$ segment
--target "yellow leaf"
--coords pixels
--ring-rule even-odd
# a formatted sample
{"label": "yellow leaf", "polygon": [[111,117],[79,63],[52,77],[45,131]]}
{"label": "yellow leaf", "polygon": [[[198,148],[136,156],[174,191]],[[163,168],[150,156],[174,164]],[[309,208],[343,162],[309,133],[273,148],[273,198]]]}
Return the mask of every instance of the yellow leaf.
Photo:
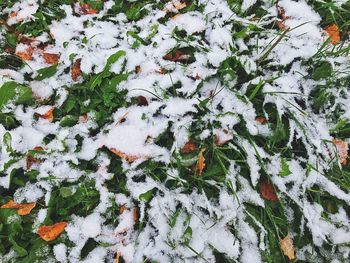
{"label": "yellow leaf", "polygon": [[285,238],[280,241],[280,245],[282,252],[283,250],[284,255],[288,257],[291,260],[295,259],[295,251],[292,240],[288,235]]}

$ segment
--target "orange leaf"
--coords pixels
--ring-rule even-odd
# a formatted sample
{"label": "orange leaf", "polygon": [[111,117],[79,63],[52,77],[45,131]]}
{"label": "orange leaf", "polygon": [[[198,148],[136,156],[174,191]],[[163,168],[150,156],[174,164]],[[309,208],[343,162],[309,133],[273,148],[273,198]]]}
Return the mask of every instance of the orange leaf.
{"label": "orange leaf", "polygon": [[33,52],[33,48],[31,46],[27,46],[25,50],[23,51],[16,51],[15,55],[16,54],[19,57],[24,61],[32,60]]}
{"label": "orange leaf", "polygon": [[36,203],[20,204],[15,203],[13,200],[9,200],[8,203],[5,204],[0,207],[3,208],[9,208],[18,209],[17,212],[17,214],[22,216],[24,215],[28,215],[31,211],[36,205]]}
{"label": "orange leaf", "polygon": [[111,152],[112,152],[118,156],[119,157],[123,159],[125,159],[130,163],[138,159],[140,159],[140,156],[132,155],[128,155],[114,148],[113,148],[109,150],[111,150]]}
{"label": "orange leaf", "polygon": [[191,153],[195,152],[197,149],[197,148],[192,140],[191,140],[189,141],[188,141],[180,151],[182,154]]}
{"label": "orange leaf", "polygon": [[263,198],[270,201],[277,201],[278,199],[278,197],[275,191],[273,184],[267,181],[265,181],[260,184],[260,192]]}
{"label": "orange leaf", "polygon": [[290,261],[296,258],[295,255],[295,251],[292,240],[289,236],[286,236],[285,238],[280,241],[280,245],[282,252],[283,250],[284,255],[288,257]]}
{"label": "orange leaf", "polygon": [[186,7],[187,6],[186,2],[182,1],[184,2],[180,1],[177,1],[179,2],[176,2],[172,5],[178,10],[180,10]]}
{"label": "orange leaf", "polygon": [[333,44],[333,45],[338,43],[339,41],[340,43],[340,34],[338,26],[335,24],[330,24],[332,25],[328,25],[324,30],[326,31],[330,38],[330,43]]}
{"label": "orange leaf", "polygon": [[133,216],[134,224],[136,224],[138,217],[137,209],[135,207],[133,210]]}
{"label": "orange leaf", "polygon": [[60,222],[50,226],[42,226],[38,229],[37,233],[43,240],[47,241],[51,241],[55,239],[63,232],[66,227],[68,223],[66,222]]}
{"label": "orange leaf", "polygon": [[71,77],[73,81],[76,81],[79,77],[81,74],[81,67],[80,69],[81,64],[81,60],[80,58],[76,60],[73,64],[71,68]]}
{"label": "orange leaf", "polygon": [[98,12],[98,10],[94,9],[89,5],[91,4],[81,4],[80,7],[82,13],[85,14],[97,14]]}
{"label": "orange leaf", "polygon": [[255,120],[259,123],[262,124],[264,124],[268,121],[267,120],[265,117],[259,116],[258,118],[257,116]]}
{"label": "orange leaf", "polygon": [[43,54],[43,58],[45,62],[45,63],[50,64],[57,64],[59,60],[60,56],[59,54],[49,53],[44,52]]}
{"label": "orange leaf", "polygon": [[54,121],[53,120],[53,116],[54,108],[49,109],[46,113],[43,114],[35,113],[36,116],[47,120],[50,122]]}
{"label": "orange leaf", "polygon": [[334,139],[333,142],[336,147],[339,157],[340,164],[343,166],[345,166],[347,164],[348,154],[348,143],[342,140],[336,139]]}
{"label": "orange leaf", "polygon": [[207,148],[203,148],[200,152],[199,155],[198,164],[197,162],[197,167],[198,175],[201,176],[203,171],[205,167],[205,159],[203,154],[206,149]]}
{"label": "orange leaf", "polygon": [[119,259],[121,256],[121,252],[118,251],[116,254],[115,259],[115,263],[119,263]]}

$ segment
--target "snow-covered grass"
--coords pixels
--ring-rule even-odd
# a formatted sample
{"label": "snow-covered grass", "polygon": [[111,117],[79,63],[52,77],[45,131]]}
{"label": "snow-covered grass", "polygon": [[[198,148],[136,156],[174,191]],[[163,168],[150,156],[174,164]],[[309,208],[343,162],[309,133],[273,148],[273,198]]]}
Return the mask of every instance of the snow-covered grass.
{"label": "snow-covered grass", "polygon": [[0,262],[143,262],[147,263],[180,262],[348,262],[350,255],[350,167],[348,163],[348,144],[350,140],[350,40],[350,1],[298,0],[261,1],[257,0],[114,0],[89,0],[85,1],[61,0],[5,0],[0,2],[0,236]]}

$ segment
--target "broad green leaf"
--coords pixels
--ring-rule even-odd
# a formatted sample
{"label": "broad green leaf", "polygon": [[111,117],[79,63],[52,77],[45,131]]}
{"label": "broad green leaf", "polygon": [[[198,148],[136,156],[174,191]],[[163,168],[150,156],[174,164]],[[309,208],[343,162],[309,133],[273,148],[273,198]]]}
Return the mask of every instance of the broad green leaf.
{"label": "broad green leaf", "polygon": [[13,152],[13,149],[11,145],[12,136],[11,135],[9,132],[6,132],[3,136],[3,143],[6,147],[7,152]]}
{"label": "broad green leaf", "polygon": [[326,78],[330,76],[331,76],[332,72],[332,65],[327,61],[323,61],[315,68],[313,74],[312,73],[312,77],[314,80],[318,80]]}
{"label": "broad green leaf", "polygon": [[27,251],[16,242],[10,234],[9,239],[9,241],[12,245],[12,247],[20,257],[23,257],[27,255],[28,254]]}
{"label": "broad green leaf", "polygon": [[66,115],[68,116],[63,117],[61,121],[60,122],[60,126],[63,127],[71,127],[77,124],[78,120],[78,117],[76,116],[70,115]]}
{"label": "broad green leaf", "polygon": [[289,170],[289,166],[287,162],[283,157],[281,160],[281,165],[280,176],[285,177],[290,175],[291,173],[290,168]]}
{"label": "broad green leaf", "polygon": [[151,200],[153,196],[154,192],[153,189],[150,190],[144,193],[140,194],[139,199],[140,201],[147,202]]}
{"label": "broad green leaf", "polygon": [[25,86],[19,84],[15,82],[11,81],[11,82],[4,83],[0,88],[0,109],[4,106],[10,101],[14,99],[16,103],[21,104],[28,102],[33,99],[32,98],[32,93],[31,89]]}
{"label": "broad green leaf", "polygon": [[40,81],[44,79],[48,78],[52,76],[56,73],[58,64],[54,64],[54,65],[44,68],[38,70],[38,76],[34,79]]}

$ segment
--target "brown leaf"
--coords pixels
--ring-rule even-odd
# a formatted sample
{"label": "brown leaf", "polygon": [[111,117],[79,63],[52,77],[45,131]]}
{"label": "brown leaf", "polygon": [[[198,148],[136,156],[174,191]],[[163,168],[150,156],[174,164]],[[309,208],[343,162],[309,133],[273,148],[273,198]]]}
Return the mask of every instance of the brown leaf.
{"label": "brown leaf", "polygon": [[114,148],[110,149],[111,151],[112,152],[119,157],[123,159],[124,159],[130,163],[135,161],[141,158],[140,156],[132,155],[128,155]]}
{"label": "brown leaf", "polygon": [[207,148],[203,148],[200,152],[199,155],[198,164],[197,162],[197,167],[198,175],[201,176],[203,171],[205,167],[205,159],[203,154],[206,149]]}
{"label": "brown leaf", "polygon": [[80,7],[82,13],[85,14],[97,14],[99,11],[95,9],[92,8],[90,4],[81,4]]}
{"label": "brown leaf", "polygon": [[133,216],[134,224],[136,224],[138,217],[137,209],[135,207],[133,210]]}
{"label": "brown leaf", "polygon": [[285,256],[286,256],[290,259],[288,260],[292,260],[296,258],[295,255],[295,251],[292,240],[288,235],[285,238],[280,241],[280,247]]}
{"label": "brown leaf", "polygon": [[43,54],[43,58],[45,62],[45,63],[50,64],[57,64],[59,60],[60,56],[59,54],[49,53],[44,52]]}
{"label": "brown leaf", "polygon": [[7,208],[18,209],[17,212],[17,214],[22,216],[24,215],[28,215],[31,211],[36,205],[36,203],[20,204],[15,203],[13,200],[9,200],[8,203],[5,204],[0,207],[3,208]]}
{"label": "brown leaf", "polygon": [[188,55],[183,52],[179,50],[177,50],[172,52],[171,52],[167,54],[163,57],[165,60],[169,60],[175,62],[182,62],[187,60],[188,59]]}
{"label": "brown leaf", "polygon": [[339,160],[341,165],[344,166],[347,164],[348,154],[348,143],[342,140],[336,139],[334,139],[333,142],[336,147],[338,155],[339,155]]}
{"label": "brown leaf", "polygon": [[256,117],[256,119],[255,119],[258,123],[263,124],[267,123],[267,119],[265,117],[259,116],[260,117]]}
{"label": "brown leaf", "polygon": [[21,51],[16,51],[16,53],[15,54],[24,61],[27,61],[32,60],[33,52],[33,48],[31,46],[27,46],[25,50]]}
{"label": "brown leaf", "polygon": [[197,149],[196,145],[194,143],[192,140],[189,140],[180,151],[180,153],[184,154],[191,153],[195,152]]}
{"label": "brown leaf", "polygon": [[53,116],[54,108],[49,109],[46,113],[42,114],[36,113],[35,114],[36,117],[45,119],[49,121],[50,122],[54,121],[53,120]]}
{"label": "brown leaf", "polygon": [[267,181],[264,181],[260,183],[260,192],[263,198],[270,201],[277,201],[278,199],[278,197],[275,191],[273,184]]}
{"label": "brown leaf", "polygon": [[68,223],[66,222],[59,222],[55,224],[50,226],[42,226],[38,229],[37,233],[43,240],[47,241],[51,241],[55,239],[63,232],[66,227]]}
{"label": "brown leaf", "polygon": [[173,2],[173,6],[178,10],[180,10],[186,7],[187,5],[185,1],[176,1],[174,4]]}
{"label": "brown leaf", "polygon": [[76,81],[79,77],[80,75],[81,77],[81,67],[80,69],[81,64],[81,60],[80,58],[76,60],[73,64],[71,68],[71,77],[73,81]]}
{"label": "brown leaf", "polygon": [[326,26],[324,30],[326,31],[330,38],[330,43],[334,45],[340,42],[340,32],[338,26],[335,24],[331,24],[331,25]]}
{"label": "brown leaf", "polygon": [[136,105],[141,106],[146,106],[148,105],[148,101],[147,101],[146,97],[142,96],[138,96],[137,101],[138,99],[138,104]]}
{"label": "brown leaf", "polygon": [[[37,164],[41,162],[41,160],[29,154],[28,154],[26,158],[26,170],[28,170],[35,164]],[[37,146],[32,150],[38,151],[42,151],[44,150],[41,146]]]}
{"label": "brown leaf", "polygon": [[119,263],[119,258],[121,257],[121,253],[122,252],[118,251],[115,256],[115,263]]}

